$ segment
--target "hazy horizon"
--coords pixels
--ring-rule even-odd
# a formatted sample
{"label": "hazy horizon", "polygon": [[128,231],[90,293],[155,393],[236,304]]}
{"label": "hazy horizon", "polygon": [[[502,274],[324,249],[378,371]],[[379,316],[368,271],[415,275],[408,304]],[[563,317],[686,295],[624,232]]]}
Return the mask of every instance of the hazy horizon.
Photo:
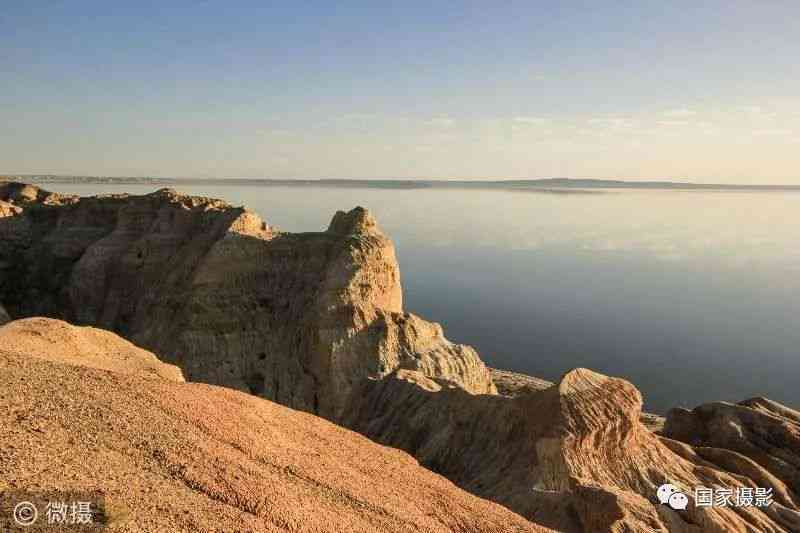
{"label": "hazy horizon", "polygon": [[742,1],[661,4],[623,3],[601,6],[589,3],[510,2],[499,9],[480,2],[464,2],[455,7],[418,2],[386,7],[360,2],[268,5],[250,0],[229,4],[174,2],[169,5],[117,4],[85,0],[61,4],[34,1],[7,5],[0,20],[5,42],[0,64],[7,89],[0,94],[0,117],[6,125],[0,144],[0,160],[9,173],[122,176],[181,176],[218,179],[224,176],[279,176],[284,179],[341,176],[358,179],[388,176],[398,179],[509,179],[554,177],[745,184],[800,184],[800,79],[794,58],[800,54],[795,25],[800,5],[792,2],[758,4]]}
{"label": "hazy horizon", "polygon": [[164,184],[177,186],[207,183],[241,185],[251,182],[255,185],[274,186],[291,185],[295,182],[299,185],[342,186],[348,185],[379,186],[404,188],[408,185],[418,183],[427,187],[437,187],[441,184],[457,188],[461,185],[470,188],[484,186],[489,189],[509,187],[524,190],[591,190],[638,188],[692,191],[733,190],[791,192],[800,191],[800,184],[774,182],[756,183],[708,182],[672,178],[646,179],[552,177],[533,178],[521,177],[501,178],[479,177],[471,178],[449,177],[319,177],[235,176],[213,177],[139,175],[135,176],[82,175],[58,174],[31,174],[0,172],[0,179],[16,179],[42,185],[68,183],[102,184],[107,183],[120,185],[142,183]]}

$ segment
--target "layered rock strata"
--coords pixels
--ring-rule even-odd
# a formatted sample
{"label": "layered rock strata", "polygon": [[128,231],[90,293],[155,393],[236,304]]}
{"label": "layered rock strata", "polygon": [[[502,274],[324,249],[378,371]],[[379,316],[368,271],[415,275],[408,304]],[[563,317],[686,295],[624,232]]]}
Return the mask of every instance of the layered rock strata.
{"label": "layered rock strata", "polygon": [[[404,449],[429,468],[444,475],[472,493],[500,503],[535,522],[562,531],[673,531],[678,532],[799,531],[800,520],[794,491],[754,468],[747,470],[731,460],[708,460],[704,451],[656,435],[641,423],[641,396],[635,387],[625,380],[603,376],[582,368],[567,373],[558,384],[543,390],[524,393],[514,397],[471,394],[444,386],[417,372],[400,370],[384,380],[368,382],[346,421],[349,426],[379,442]],[[696,487],[738,488],[775,487],[775,502],[768,508],[697,507],[693,496]],[[656,489],[667,482],[679,486],[691,501],[686,511],[677,511],[658,503]],[[780,442],[783,453],[798,459],[791,442]]]}
{"label": "layered rock strata", "polygon": [[668,413],[663,432],[664,437],[691,445],[697,456],[703,460],[758,482],[760,486],[773,487],[777,499],[786,505],[797,507],[800,502],[800,412],[764,398],[754,398],[736,404],[717,402],[702,405],[692,410],[680,408],[673,409]]}
{"label": "layered rock strata", "polygon": [[336,420],[340,417],[355,384],[366,378],[380,378],[399,368],[416,370],[474,393],[496,392],[488,370],[472,348],[448,342],[439,326],[403,311],[399,269],[391,241],[381,232],[372,216],[362,208],[336,214],[326,232],[296,234],[276,232],[254,213],[215,199],[182,196],[167,188],[145,196],[116,195],[82,198],[55,195],[26,184],[0,184],[0,200],[11,206],[0,222],[0,298],[15,317],[47,316],[114,331],[181,368],[187,379],[232,387]]}

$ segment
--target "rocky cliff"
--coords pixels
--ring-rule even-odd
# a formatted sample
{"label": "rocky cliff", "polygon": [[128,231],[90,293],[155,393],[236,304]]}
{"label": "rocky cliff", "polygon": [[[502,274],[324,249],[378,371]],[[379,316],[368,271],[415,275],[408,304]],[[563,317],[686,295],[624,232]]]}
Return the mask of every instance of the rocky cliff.
{"label": "rocky cliff", "polygon": [[[44,494],[58,489],[60,502],[68,492],[102,494],[105,512],[98,518],[106,521],[110,531],[141,532],[292,532],[336,533],[347,532],[516,533],[546,531],[505,508],[463,492],[445,479],[422,468],[406,453],[372,443],[367,438],[320,419],[235,390],[175,380],[177,368],[157,362],[154,356],[109,333],[50,320],[36,319],[12,323],[0,330],[0,531],[16,531],[10,512],[16,494]],[[40,520],[44,520],[46,502],[40,502]],[[53,342],[58,349],[46,349]]]}
{"label": "rocky cliff", "polygon": [[116,195],[84,198],[61,196],[25,184],[0,183],[0,199],[6,207],[0,222],[0,298],[15,317],[48,316],[114,331],[181,368],[188,380],[229,386],[333,419],[339,418],[354,386],[365,378],[380,378],[399,368],[414,370],[477,394],[495,392],[488,370],[473,349],[447,341],[440,327],[403,311],[399,271],[392,244],[364,208],[336,214],[326,232],[298,234],[276,232],[252,212],[214,199],[183,196],[167,188],[145,196]]}

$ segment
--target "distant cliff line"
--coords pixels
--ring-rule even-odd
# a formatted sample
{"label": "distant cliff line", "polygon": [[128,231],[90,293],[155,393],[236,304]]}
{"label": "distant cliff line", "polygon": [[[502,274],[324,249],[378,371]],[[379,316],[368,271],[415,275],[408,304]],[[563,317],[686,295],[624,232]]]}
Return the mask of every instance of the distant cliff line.
{"label": "distant cliff line", "polygon": [[447,189],[541,191],[556,192],[560,191],[640,189],[655,190],[782,192],[800,191],[800,185],[774,184],[752,185],[678,182],[674,181],[635,181],[600,179],[552,178],[540,179],[486,180],[377,179],[322,178],[318,179],[250,178],[208,178],[141,177],[68,176],[56,175],[0,175],[0,179],[19,180],[40,184],[98,184],[121,185],[223,185],[269,187],[273,186],[292,187],[367,188],[390,189]]}

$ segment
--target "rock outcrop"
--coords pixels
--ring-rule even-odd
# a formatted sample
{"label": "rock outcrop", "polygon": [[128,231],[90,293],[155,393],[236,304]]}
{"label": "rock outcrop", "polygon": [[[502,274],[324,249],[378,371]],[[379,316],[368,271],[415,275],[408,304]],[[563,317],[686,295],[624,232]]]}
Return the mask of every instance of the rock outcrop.
{"label": "rock outcrop", "polygon": [[[533,392],[541,391],[552,387],[553,383],[542,379],[514,372],[492,368],[490,368],[491,375],[499,394],[508,397],[514,397]],[[650,413],[642,412],[640,416],[640,420],[650,431],[659,432],[662,430],[665,421],[664,417]]]}
{"label": "rock outcrop", "polygon": [[5,324],[11,320],[10,317],[2,305],[0,305],[0,326],[4,325]]}
{"label": "rock outcrop", "polygon": [[777,499],[786,505],[798,507],[800,501],[800,413],[777,403],[763,398],[755,398],[735,404],[720,402],[705,404],[691,410],[680,408],[673,409],[668,413],[663,432],[664,437],[689,444],[700,458],[737,474],[751,478],[761,486],[773,487]]}
{"label": "rock outcrop", "polygon": [[[364,437],[323,420],[238,391],[201,384],[193,384],[132,372],[122,354],[139,358],[144,352],[129,352],[131,345],[109,333],[72,327],[56,321],[38,320],[10,324],[0,329],[0,530],[14,530],[10,509],[18,492],[42,494],[57,490],[62,501],[65,493],[98,493],[104,497],[104,516],[111,530],[143,533],[192,531],[307,532],[400,532],[481,533],[546,531],[501,506],[467,494],[442,477],[425,470],[406,453],[375,444]],[[58,350],[43,350],[47,342],[63,338],[68,355]],[[143,359],[149,364],[154,358],[150,353]],[[37,334],[47,340],[36,343]]]}
{"label": "rock outcrop", "polygon": [[545,390],[552,387],[553,383],[542,379],[515,372],[500,369],[490,368],[491,376],[499,394],[504,396],[515,397],[523,394]]}
{"label": "rock outcrop", "polygon": [[[547,389],[511,396],[471,395],[459,389],[445,387],[417,372],[400,370],[385,380],[368,382],[346,422],[351,427],[377,441],[406,450],[432,470],[440,472],[470,492],[502,504],[533,521],[561,531],[676,531],[681,532],[800,531],[800,514],[792,498],[777,498],[770,508],[710,508],[694,506],[694,487],[755,487],[765,480],[745,477],[738,472],[727,471],[725,463],[714,464],[659,437],[641,423],[641,396],[634,386],[625,381],[579,369],[567,373],[558,384]],[[669,482],[686,490],[691,502],[687,511],[675,511],[657,502],[656,487]]]}
{"label": "rock outcrop", "polygon": [[403,311],[399,270],[391,241],[382,234],[371,214],[362,208],[336,214],[326,232],[297,234],[276,232],[252,212],[214,199],[182,196],[167,188],[145,196],[114,195],[84,198],[56,195],[26,184],[0,183],[0,201],[7,202],[9,215],[0,219],[0,297],[15,317],[47,316],[114,331],[181,368],[188,380],[228,386],[335,420],[340,417],[355,385],[365,378],[379,379],[399,368],[414,370],[477,394],[496,392],[488,370],[473,349],[447,341],[440,327]]}

